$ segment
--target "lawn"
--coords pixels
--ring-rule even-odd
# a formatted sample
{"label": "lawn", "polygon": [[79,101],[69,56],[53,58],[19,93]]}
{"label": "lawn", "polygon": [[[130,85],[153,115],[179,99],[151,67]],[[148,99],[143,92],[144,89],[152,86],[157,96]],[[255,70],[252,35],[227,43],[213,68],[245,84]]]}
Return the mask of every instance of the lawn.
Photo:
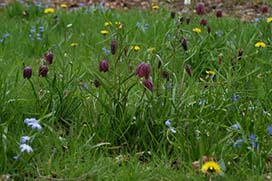
{"label": "lawn", "polygon": [[272,123],[271,119],[272,81],[271,73],[272,59],[272,17],[264,8],[272,8],[267,6],[261,6],[260,13],[252,22],[245,22],[230,16],[226,17],[219,12],[206,14],[200,7],[195,12],[183,13],[170,11],[167,7],[153,6],[149,9],[111,10],[98,5],[84,7],[68,8],[64,5],[48,9],[43,4],[19,3],[14,2],[1,9],[0,40],[0,166],[0,180],[261,180],[270,179],[272,172]]}

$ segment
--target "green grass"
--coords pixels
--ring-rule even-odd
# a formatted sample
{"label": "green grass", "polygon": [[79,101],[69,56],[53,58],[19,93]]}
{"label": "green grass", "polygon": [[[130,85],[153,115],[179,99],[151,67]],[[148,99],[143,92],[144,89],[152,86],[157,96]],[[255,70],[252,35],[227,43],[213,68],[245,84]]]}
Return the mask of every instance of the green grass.
{"label": "green grass", "polygon": [[[176,18],[171,18],[169,10],[161,7],[158,11],[141,11],[136,9],[128,11],[106,10],[93,7],[70,10],[58,9],[52,14],[44,14],[43,10],[33,5],[24,6],[14,3],[6,7],[1,14],[0,36],[10,33],[0,44],[0,136],[0,175],[8,175],[15,180],[54,179],[82,180],[209,180],[205,175],[192,167],[193,162],[199,160],[202,166],[202,157],[206,156],[218,162],[224,171],[224,176],[217,176],[212,180],[264,180],[266,175],[271,175],[271,166],[269,162],[272,153],[271,146],[272,137],[267,133],[267,128],[271,123],[271,52],[271,25],[265,21],[267,17],[261,16],[259,22],[246,23],[234,18],[217,18],[213,15],[197,16],[193,14],[184,15],[176,14]],[[143,84],[143,79],[135,75],[136,66],[142,62],[148,63],[151,69],[149,78],[153,83],[153,90],[146,89]],[[32,153],[20,152],[20,137],[31,136],[33,140],[27,143],[34,149]],[[37,118],[43,129],[38,131],[27,126],[23,121],[27,118]],[[110,44],[113,39],[117,40],[118,47],[115,55],[104,53],[103,47],[110,49]],[[100,60],[109,60],[109,72],[99,72],[99,64]],[[44,54],[48,51],[54,52],[53,64],[49,65],[44,61]],[[49,67],[49,73],[45,78],[38,75],[41,63]],[[32,78],[23,79],[23,69],[27,66],[33,67]],[[198,25],[201,18],[207,18],[212,33],[207,33],[207,27]],[[173,133],[165,124],[165,120],[171,120],[171,125],[177,132]],[[181,16],[191,19],[190,24],[180,23]],[[266,44],[266,48],[256,48],[254,44],[261,41]],[[182,36],[186,39],[188,47],[186,52],[181,43]],[[237,149],[233,145],[238,138],[244,142]],[[251,134],[256,135],[256,148],[252,146]],[[189,64],[192,70],[192,77],[185,70]],[[201,34],[191,31],[197,27],[201,29]],[[110,32],[104,36],[99,32],[104,29]],[[244,50],[240,59],[238,56],[239,48]],[[235,124],[241,125],[239,130],[231,128]],[[140,51],[135,51],[130,47],[140,46]],[[104,27],[104,22],[112,22],[111,26]],[[94,87],[94,80],[100,83],[99,87]],[[215,71],[214,75],[206,74],[210,70]],[[71,43],[78,43],[77,47],[72,47]],[[114,23],[121,22],[121,28]],[[44,27],[44,32],[40,32],[40,27]],[[17,160],[13,156],[20,156]]]}

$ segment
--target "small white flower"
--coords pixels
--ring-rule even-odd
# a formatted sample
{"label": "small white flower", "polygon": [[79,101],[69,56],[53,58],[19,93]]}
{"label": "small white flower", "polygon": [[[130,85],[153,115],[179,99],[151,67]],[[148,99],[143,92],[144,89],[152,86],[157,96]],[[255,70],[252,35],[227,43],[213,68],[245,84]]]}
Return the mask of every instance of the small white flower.
{"label": "small white flower", "polygon": [[25,152],[29,153],[33,152],[33,151],[32,147],[26,144],[21,144],[20,147],[21,152]]}
{"label": "small white flower", "polygon": [[21,139],[20,139],[22,144],[23,144],[30,140],[31,138],[28,136],[22,136]]}
{"label": "small white flower", "polygon": [[169,127],[169,129],[174,135],[176,132],[176,131],[173,127]]}
{"label": "small white flower", "polygon": [[26,126],[29,126],[33,129],[37,129],[39,132],[42,128],[40,124],[39,124],[37,119],[33,118],[27,118],[23,121],[28,125]]}

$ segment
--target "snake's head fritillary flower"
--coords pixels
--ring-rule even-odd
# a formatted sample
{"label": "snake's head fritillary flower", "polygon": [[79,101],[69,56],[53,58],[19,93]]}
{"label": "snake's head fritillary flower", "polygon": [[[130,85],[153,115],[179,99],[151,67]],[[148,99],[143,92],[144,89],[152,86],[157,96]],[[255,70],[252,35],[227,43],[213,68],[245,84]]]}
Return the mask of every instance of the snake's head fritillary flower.
{"label": "snake's head fritillary flower", "polygon": [[93,82],[95,87],[98,88],[100,86],[100,82],[96,79],[95,78],[94,82]]}
{"label": "snake's head fritillary flower", "polygon": [[217,9],[219,10],[216,10],[216,16],[217,18],[221,18],[223,15],[223,13],[221,9]]}
{"label": "snake's head fritillary flower", "polygon": [[172,19],[174,19],[176,15],[176,12],[172,11],[171,11],[170,15]]}
{"label": "snake's head fritillary flower", "polygon": [[203,15],[205,12],[205,4],[202,2],[200,2],[196,4],[196,13],[199,15]]}
{"label": "snake's head fritillary flower", "polygon": [[117,40],[115,39],[113,39],[110,44],[111,50],[111,52],[114,56],[116,54],[117,50]]}
{"label": "snake's head fritillary flower", "polygon": [[187,25],[190,24],[190,17],[187,17],[186,19],[186,23]]}
{"label": "snake's head fritillary flower", "polygon": [[200,25],[202,26],[206,26],[208,22],[207,19],[203,18],[200,20]]}
{"label": "snake's head fritillary flower", "polygon": [[187,41],[183,35],[181,39],[181,44],[184,50],[185,51],[189,50],[188,49]]}
{"label": "snake's head fritillary flower", "polygon": [[46,52],[44,56],[45,61],[49,64],[49,65],[53,63],[53,58],[54,56],[52,52]]}
{"label": "snake's head fritillary flower", "polygon": [[168,81],[169,79],[169,73],[167,71],[163,71],[162,73],[162,77]]}
{"label": "snake's head fritillary flower", "polygon": [[107,60],[102,60],[99,64],[99,71],[102,72],[107,72],[109,69],[109,64]]}
{"label": "snake's head fritillary flower", "polygon": [[48,74],[48,67],[45,65],[40,65],[39,70],[39,76],[46,77]]}
{"label": "snake's head fritillary flower", "polygon": [[205,162],[202,166],[201,171],[206,174],[218,174],[222,172],[221,168],[220,168],[219,164],[213,161],[209,161]]}
{"label": "snake's head fritillary flower", "polygon": [[44,8],[44,13],[47,14],[54,13],[55,11],[55,9],[53,8],[46,8],[45,10]]}
{"label": "snake's head fritillary flower", "polygon": [[23,73],[23,77],[29,79],[31,78],[32,74],[32,68],[29,66],[28,66],[24,68]]}
{"label": "snake's head fritillary flower", "polygon": [[193,74],[191,65],[187,64],[185,65],[185,69],[187,73],[190,77],[192,77],[192,73]]}
{"label": "snake's head fritillary flower", "polygon": [[207,32],[210,33],[211,33],[211,27],[209,26],[207,26]]}
{"label": "snake's head fritillary flower", "polygon": [[266,5],[262,5],[261,8],[261,12],[264,14],[268,13],[268,6]]}
{"label": "snake's head fritillary flower", "polygon": [[146,63],[142,62],[143,63],[138,64],[136,69],[135,74],[136,75],[140,77],[145,77],[143,78],[148,79],[150,72],[150,65]]}
{"label": "snake's head fritillary flower", "polygon": [[143,81],[143,85],[146,86],[144,87],[151,91],[153,90],[153,82],[152,81],[148,79],[144,79]]}

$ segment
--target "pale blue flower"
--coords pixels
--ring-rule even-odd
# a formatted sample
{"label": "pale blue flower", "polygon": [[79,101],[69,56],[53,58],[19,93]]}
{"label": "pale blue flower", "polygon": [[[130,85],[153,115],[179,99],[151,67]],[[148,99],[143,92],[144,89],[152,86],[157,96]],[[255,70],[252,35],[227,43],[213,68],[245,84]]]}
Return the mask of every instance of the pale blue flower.
{"label": "pale blue flower", "polygon": [[240,148],[242,146],[243,140],[242,139],[238,139],[234,142],[233,147],[236,148]]}
{"label": "pale blue flower", "polygon": [[269,136],[272,136],[272,126],[270,125],[268,126],[267,127],[267,131]]}
{"label": "pale blue flower", "polygon": [[4,39],[10,36],[10,34],[8,33],[4,33],[6,34],[3,34],[2,38],[3,36],[3,40]]}
{"label": "pale blue flower", "polygon": [[39,28],[40,33],[43,33],[44,32],[44,28],[45,27],[41,26]]}
{"label": "pale blue flower", "polygon": [[239,124],[235,124],[231,126],[233,129],[238,130],[240,129],[240,125]]}
{"label": "pale blue flower", "polygon": [[231,98],[233,102],[234,100],[234,102],[238,101],[238,95],[237,94],[233,94]]}
{"label": "pale blue flower", "polygon": [[33,129],[37,129],[39,132],[42,128],[37,119],[33,118],[27,118],[23,121],[28,125],[26,126],[29,126]]}
{"label": "pale blue flower", "polygon": [[109,55],[111,53],[110,50],[105,47],[102,48],[102,49],[106,55]]}
{"label": "pale blue flower", "polygon": [[28,136],[22,136],[21,139],[20,139],[22,144],[26,143],[26,142],[30,141],[31,138]]}
{"label": "pale blue flower", "polygon": [[171,120],[167,120],[166,119],[165,124],[167,127],[171,127]]}
{"label": "pale blue flower", "polygon": [[32,147],[26,144],[21,144],[20,147],[21,152],[25,152],[29,153],[33,152],[33,151]]}
{"label": "pale blue flower", "polygon": [[176,131],[173,127],[169,127],[169,130],[173,133],[174,133],[175,135]]}
{"label": "pale blue flower", "polygon": [[250,137],[251,143],[253,148],[257,148],[257,142],[256,139],[257,141],[257,136],[255,134],[251,134]]}

